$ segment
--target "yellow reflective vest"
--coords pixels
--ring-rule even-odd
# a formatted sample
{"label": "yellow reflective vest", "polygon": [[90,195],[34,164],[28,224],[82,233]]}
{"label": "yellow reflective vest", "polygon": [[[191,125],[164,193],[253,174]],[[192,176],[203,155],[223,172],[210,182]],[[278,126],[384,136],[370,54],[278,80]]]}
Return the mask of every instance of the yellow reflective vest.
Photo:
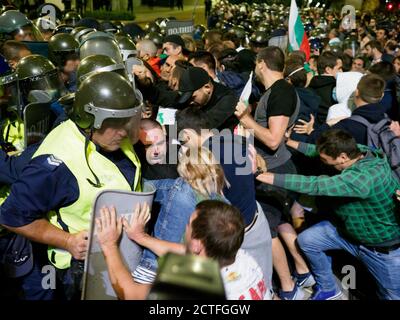
{"label": "yellow reflective vest", "polygon": [[2,132],[4,141],[7,142],[11,143],[17,150],[18,151],[23,151],[24,147],[24,123],[22,119],[18,118],[18,119],[12,122],[9,119],[5,120],[5,122],[2,129],[4,131]]}
{"label": "yellow reflective vest", "polygon": [[[48,220],[55,226],[69,233],[74,234],[84,230],[89,230],[90,226],[92,207],[98,193],[103,190],[108,189],[133,191],[141,191],[141,171],[140,162],[134,151],[131,142],[125,138],[121,144],[121,149],[133,164],[136,168],[136,172],[133,187],[127,181],[116,165],[97,151],[94,143],[90,141],[86,150],[88,162],[91,168],[101,182],[101,187],[96,187],[89,183],[87,179],[94,180],[94,176],[87,164],[85,156],[85,138],[73,121],[68,120],[55,128],[50,132],[32,158],[42,155],[53,155],[47,161],[63,162],[75,177],[77,181],[79,189],[79,196],[77,200],[70,205],[48,213]],[[70,267],[71,259],[72,256],[66,251],[49,246],[48,251],[48,258],[58,269],[65,269]]]}

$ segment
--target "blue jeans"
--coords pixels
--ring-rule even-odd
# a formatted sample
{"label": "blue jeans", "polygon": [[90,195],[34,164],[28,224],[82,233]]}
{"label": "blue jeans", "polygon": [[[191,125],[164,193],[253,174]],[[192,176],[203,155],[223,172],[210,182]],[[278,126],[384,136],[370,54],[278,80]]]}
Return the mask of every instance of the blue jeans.
{"label": "blue jeans", "polygon": [[[151,182],[157,190],[154,201],[161,203],[161,207],[154,229],[153,236],[159,239],[177,243],[180,243],[184,234],[186,226],[199,200],[191,186],[181,178],[175,180],[171,179],[153,180]],[[142,275],[144,269],[155,273],[157,269],[157,256],[148,249],[144,249],[141,260],[138,267],[142,269]],[[146,279],[137,279],[139,274],[135,273],[135,279],[146,281]],[[210,199],[215,199],[215,197],[210,197]]]}
{"label": "blue jeans", "polygon": [[363,262],[376,281],[378,286],[378,294],[381,299],[390,300],[400,300],[400,248],[392,251],[387,254],[382,253],[371,250],[361,245],[356,245],[351,243],[340,236],[335,227],[329,221],[323,221],[306,230],[299,235],[297,240],[300,247],[307,257],[309,261],[317,283],[323,291],[338,290],[334,275],[333,276],[331,260],[325,253],[325,251],[339,249],[345,250]]}

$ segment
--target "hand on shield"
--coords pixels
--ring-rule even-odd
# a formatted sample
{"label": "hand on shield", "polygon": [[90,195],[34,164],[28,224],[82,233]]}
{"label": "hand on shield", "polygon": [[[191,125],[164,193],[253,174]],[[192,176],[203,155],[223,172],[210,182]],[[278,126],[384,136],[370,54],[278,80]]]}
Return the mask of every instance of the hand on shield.
{"label": "hand on shield", "polygon": [[109,208],[105,207],[100,209],[100,218],[96,218],[97,236],[98,240],[103,251],[105,248],[118,246],[118,242],[121,235],[122,229],[122,217],[117,218],[116,211],[114,207]]}
{"label": "hand on shield", "polygon": [[123,226],[126,233],[130,239],[134,241],[139,243],[141,238],[146,235],[145,226],[150,219],[150,209],[147,203],[143,203],[142,205],[138,204],[137,205],[133,213],[129,223],[125,218],[123,221]]}

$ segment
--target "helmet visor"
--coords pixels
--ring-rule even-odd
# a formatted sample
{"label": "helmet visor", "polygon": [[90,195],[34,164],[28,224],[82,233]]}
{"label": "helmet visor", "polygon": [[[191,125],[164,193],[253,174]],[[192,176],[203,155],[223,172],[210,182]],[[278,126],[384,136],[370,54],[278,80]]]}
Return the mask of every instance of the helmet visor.
{"label": "helmet visor", "polygon": [[20,88],[21,94],[23,98],[23,104],[26,105],[30,102],[29,99],[29,93],[35,90],[40,91],[46,92],[48,94],[52,101],[54,101],[64,95],[67,91],[60,78],[57,70],[54,70],[40,76],[31,77],[20,81]]}
{"label": "helmet visor", "polygon": [[85,79],[94,74],[101,72],[114,72],[122,76],[128,80],[129,80],[128,74],[124,64],[120,63],[118,63],[118,64],[106,66],[101,68],[99,68],[91,72],[85,74],[78,78],[78,84],[82,83]]}
{"label": "helmet visor", "polygon": [[42,35],[40,31],[35,25],[31,24],[24,26],[15,31],[13,35],[15,40],[20,41],[44,41],[43,35]]}
{"label": "helmet visor", "polygon": [[0,77],[0,106],[1,112],[8,111],[18,111],[20,104],[18,92],[18,84],[17,77],[14,73]]}

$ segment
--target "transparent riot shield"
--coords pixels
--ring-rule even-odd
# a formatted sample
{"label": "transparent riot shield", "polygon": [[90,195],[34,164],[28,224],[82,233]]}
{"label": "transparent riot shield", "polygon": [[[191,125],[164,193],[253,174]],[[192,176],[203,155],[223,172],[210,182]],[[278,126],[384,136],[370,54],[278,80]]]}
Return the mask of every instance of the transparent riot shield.
{"label": "transparent riot shield", "polygon": [[34,102],[36,103],[31,103],[26,106],[23,112],[24,126],[24,146],[25,148],[30,145],[38,142],[42,140],[51,130],[53,126],[54,122],[56,118],[55,114],[51,110],[50,103],[40,102]]}
{"label": "transparent riot shield", "polygon": [[[109,190],[105,190],[99,193],[94,202],[90,229],[89,234],[89,244],[87,256],[85,260],[82,295],[82,300],[116,300],[117,297],[112,287],[109,277],[105,260],[97,240],[96,235],[95,219],[100,216],[100,209],[104,206],[114,206],[118,216],[124,215],[129,221],[134,209],[137,204],[147,203],[151,207],[155,190],[154,186],[150,184],[145,184],[144,192],[133,192]],[[130,240],[124,232],[119,245],[122,256],[126,265],[133,272],[140,261],[142,250],[136,243]]]}

